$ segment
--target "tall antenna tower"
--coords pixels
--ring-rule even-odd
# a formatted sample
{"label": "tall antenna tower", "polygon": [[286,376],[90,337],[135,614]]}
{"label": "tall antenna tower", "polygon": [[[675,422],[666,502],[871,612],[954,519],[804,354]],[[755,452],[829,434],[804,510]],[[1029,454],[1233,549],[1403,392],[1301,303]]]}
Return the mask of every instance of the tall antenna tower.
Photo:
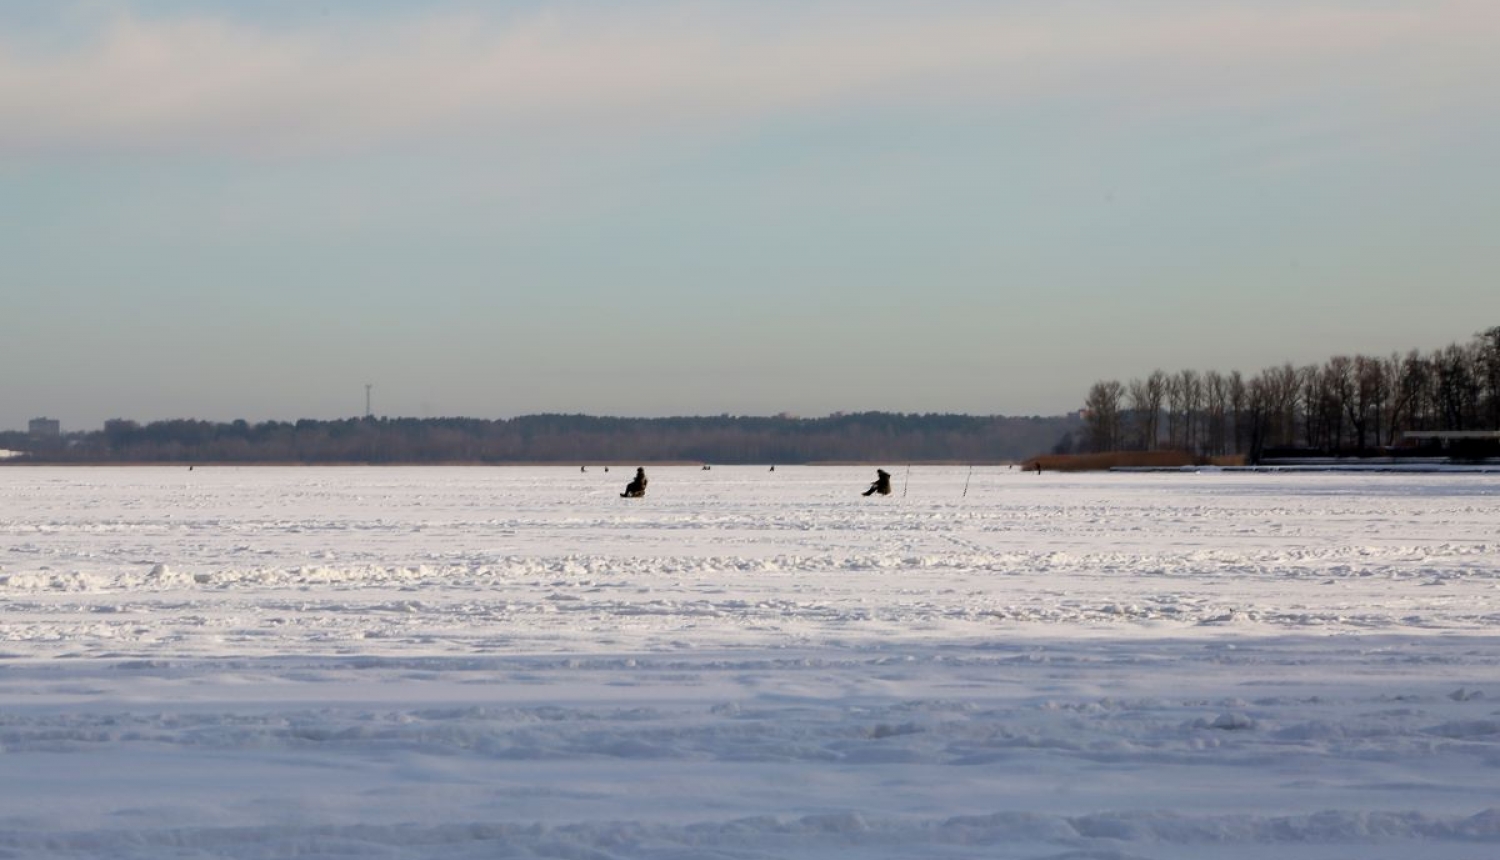
{"label": "tall antenna tower", "polygon": [[370,383],[366,383],[365,388],[366,401],[365,418],[372,418],[371,399],[371,391],[374,385]]}

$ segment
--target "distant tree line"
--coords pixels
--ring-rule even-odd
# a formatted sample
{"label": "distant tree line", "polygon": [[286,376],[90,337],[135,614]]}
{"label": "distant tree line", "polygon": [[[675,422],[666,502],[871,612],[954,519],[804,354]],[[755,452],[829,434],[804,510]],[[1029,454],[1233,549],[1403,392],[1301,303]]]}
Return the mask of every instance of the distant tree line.
{"label": "distant tree line", "polygon": [[1246,378],[1237,372],[1183,370],[1171,375],[1158,369],[1146,378],[1128,381],[1102,380],[1091,386],[1085,401],[1085,428],[1080,447],[1091,451],[1172,449],[1212,456],[1242,454],[1255,461],[1269,452],[1295,450],[1337,456],[1357,456],[1388,452],[1401,443],[1404,431],[1500,430],[1500,329],[1497,325],[1477,335],[1468,343],[1454,344],[1427,354],[1416,351],[1384,357],[1338,355],[1319,365],[1296,367],[1288,363]]}
{"label": "distant tree line", "polygon": [[139,462],[440,463],[445,462],[514,463],[531,462],[629,463],[671,461],[786,464],[837,461],[882,462],[992,462],[1021,459],[1052,447],[1060,436],[1080,428],[1078,417],[1020,417],[868,412],[815,418],[773,417],[733,417],[621,418],[552,414],[493,420],[465,418],[375,418],[221,423],[184,419],[140,423],[122,419],[109,420],[102,430],[67,434],[52,440],[31,439],[24,433],[0,433],[0,447],[28,452],[27,461],[100,463]]}

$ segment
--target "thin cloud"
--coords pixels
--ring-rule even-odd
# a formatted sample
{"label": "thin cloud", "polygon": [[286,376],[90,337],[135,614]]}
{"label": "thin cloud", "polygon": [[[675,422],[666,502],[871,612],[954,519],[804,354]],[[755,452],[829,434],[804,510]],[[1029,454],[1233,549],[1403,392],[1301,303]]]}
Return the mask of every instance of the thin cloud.
{"label": "thin cloud", "polygon": [[814,109],[902,104],[988,104],[1080,96],[1149,111],[1252,106],[1311,99],[1364,99],[1384,110],[1433,110],[1486,95],[1500,68],[1488,41],[1500,28],[1500,5],[1480,0],[1425,0],[1394,4],[1152,3],[1148,4],[872,5],[637,6],[629,13],[555,7],[501,20],[454,12],[399,20],[341,21],[280,30],[208,15],[164,20],[117,16],[94,30],[84,46],[40,53],[0,37],[0,154],[90,151],[289,153],[371,147],[394,141],[477,134],[632,133],[705,122],[748,121]]}

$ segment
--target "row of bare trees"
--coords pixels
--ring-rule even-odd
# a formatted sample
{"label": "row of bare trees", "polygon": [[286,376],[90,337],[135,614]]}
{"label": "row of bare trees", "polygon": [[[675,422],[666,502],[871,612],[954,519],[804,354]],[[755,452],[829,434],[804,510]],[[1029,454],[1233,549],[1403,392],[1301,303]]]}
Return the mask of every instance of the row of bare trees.
{"label": "row of bare trees", "polygon": [[1496,325],[1463,344],[1456,343],[1427,354],[1416,351],[1384,357],[1339,355],[1320,365],[1271,367],[1248,379],[1239,372],[1181,370],[1173,375],[1157,369],[1145,379],[1096,381],[1085,401],[1086,431],[1084,446],[1093,451],[1172,449],[1211,455],[1243,454],[1255,459],[1267,448],[1301,448],[1337,455],[1363,455],[1396,447],[1405,431],[1500,430],[1500,327]]}

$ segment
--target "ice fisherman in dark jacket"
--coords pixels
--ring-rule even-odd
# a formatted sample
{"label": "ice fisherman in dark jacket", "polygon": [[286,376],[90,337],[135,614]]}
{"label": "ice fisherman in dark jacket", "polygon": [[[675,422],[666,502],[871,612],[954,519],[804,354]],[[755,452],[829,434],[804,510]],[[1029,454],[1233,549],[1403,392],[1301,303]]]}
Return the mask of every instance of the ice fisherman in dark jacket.
{"label": "ice fisherman in dark jacket", "polygon": [[877,493],[884,495],[888,495],[892,492],[889,472],[888,473],[882,469],[877,469],[877,478],[862,495],[867,496]]}
{"label": "ice fisherman in dark jacket", "polygon": [[621,496],[628,498],[639,498],[644,496],[645,494],[648,481],[643,468],[638,467],[635,477],[627,486]]}

